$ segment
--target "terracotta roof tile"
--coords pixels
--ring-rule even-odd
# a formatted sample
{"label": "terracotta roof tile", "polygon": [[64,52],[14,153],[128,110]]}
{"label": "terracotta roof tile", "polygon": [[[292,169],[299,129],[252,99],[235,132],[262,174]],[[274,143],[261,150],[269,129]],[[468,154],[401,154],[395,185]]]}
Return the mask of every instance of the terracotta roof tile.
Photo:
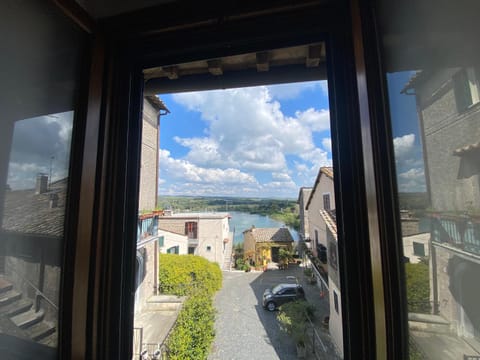
{"label": "terracotta roof tile", "polygon": [[332,234],[335,239],[336,241],[337,239],[337,232],[336,217],[335,210],[327,211],[323,209],[320,209],[320,214],[325,222],[328,228]]}
{"label": "terracotta roof tile", "polygon": [[[50,190],[45,193],[39,194],[35,194],[35,189],[7,191],[5,194],[4,213],[2,224],[2,230],[15,233],[43,235],[49,236],[62,237],[64,232],[64,221],[66,197],[67,179],[63,179],[50,184]],[[50,197],[55,194],[58,198],[57,206],[50,209]]]}
{"label": "terracotta roof tile", "polygon": [[255,242],[293,242],[293,238],[288,228],[250,228],[242,233],[251,232]]}

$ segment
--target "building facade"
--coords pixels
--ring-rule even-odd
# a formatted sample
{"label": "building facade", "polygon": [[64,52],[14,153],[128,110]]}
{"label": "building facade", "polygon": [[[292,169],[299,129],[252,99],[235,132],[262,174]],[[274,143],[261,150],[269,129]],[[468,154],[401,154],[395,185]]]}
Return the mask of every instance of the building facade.
{"label": "building facade", "polygon": [[[311,244],[309,232],[308,211],[306,207],[312,188],[305,187],[301,187],[299,191],[299,195],[297,201],[299,205],[299,212],[300,228],[298,232],[299,234],[299,243],[306,244],[307,248],[311,248]],[[306,238],[309,240],[305,242]]]}
{"label": "building facade", "polygon": [[480,299],[478,292],[469,286],[480,269],[480,169],[480,80],[478,67],[454,67],[430,71],[417,72],[402,91],[415,95],[423,143],[427,189],[432,207],[427,214],[431,223],[430,290],[430,300],[432,304],[432,312],[448,320],[451,331],[459,337],[480,339],[480,308],[476,305]]}
{"label": "building facade", "polygon": [[310,195],[306,204],[306,209],[308,212],[309,233],[312,246],[312,251],[314,256],[318,256],[323,249],[327,247],[326,225],[320,214],[320,210],[335,210],[335,198],[333,178],[333,167],[321,167],[316,179]]}
{"label": "building facade", "polygon": [[280,249],[285,249],[291,251],[293,247],[293,239],[289,229],[285,227],[281,228],[257,228],[254,226],[246,230],[243,232],[244,242],[244,255],[247,259],[252,261],[257,266],[265,266],[271,262],[278,263],[281,261],[280,256]]}
{"label": "building facade", "polygon": [[[233,236],[230,232],[229,225],[229,213],[178,213],[159,217],[159,225],[160,229],[178,234],[183,234],[187,236],[188,240],[188,254],[201,256],[212,262],[216,262],[222,267],[225,262],[225,258],[231,256],[231,247],[227,246],[228,243],[233,241]],[[230,253],[227,252],[230,248]]]}

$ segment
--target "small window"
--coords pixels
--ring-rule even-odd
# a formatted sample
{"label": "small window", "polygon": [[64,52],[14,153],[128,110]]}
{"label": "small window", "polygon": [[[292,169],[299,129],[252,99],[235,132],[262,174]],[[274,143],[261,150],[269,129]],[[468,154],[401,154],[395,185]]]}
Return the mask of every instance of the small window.
{"label": "small window", "polygon": [[206,249],[207,251],[211,251],[211,246],[207,246]]}
{"label": "small window", "polygon": [[193,255],[195,254],[195,247],[189,247],[188,250],[188,254]]}
{"label": "small window", "polygon": [[338,295],[334,289],[333,293],[334,299],[334,307],[337,314],[339,313],[339,306],[338,299]]}
{"label": "small window", "polygon": [[423,243],[413,242],[413,249],[414,255],[421,257],[424,257],[425,255],[425,247]]}
{"label": "small window", "polygon": [[186,222],[185,225],[185,235],[186,235],[191,239],[197,239],[197,236],[198,226],[197,222]]}
{"label": "small window", "polygon": [[158,245],[159,247],[163,247],[164,245],[164,236],[160,236],[158,239]]}
{"label": "small window", "polygon": [[179,246],[174,246],[167,249],[167,253],[170,254],[179,254]]}
{"label": "small window", "polygon": [[456,73],[453,78],[455,98],[457,108],[458,112],[462,112],[469,108],[470,106],[479,102],[480,101],[479,94],[479,90],[477,78],[475,69],[471,68],[465,68]]}
{"label": "small window", "polygon": [[330,194],[323,194],[323,207],[325,210],[329,210],[331,209],[330,204]]}

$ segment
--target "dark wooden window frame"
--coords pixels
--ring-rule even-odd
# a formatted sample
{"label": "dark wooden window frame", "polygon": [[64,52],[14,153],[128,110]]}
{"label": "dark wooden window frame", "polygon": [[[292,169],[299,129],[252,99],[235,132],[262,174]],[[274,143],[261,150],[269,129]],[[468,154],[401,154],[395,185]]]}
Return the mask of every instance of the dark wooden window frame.
{"label": "dark wooden window frame", "polygon": [[[69,220],[76,245],[67,252],[73,260],[65,277],[73,284],[64,288],[64,300],[73,302],[63,313],[63,330],[62,342],[65,356],[75,358],[129,358],[132,347],[133,309],[136,223],[143,88],[142,68],[170,64],[323,40],[327,43],[328,70],[334,163],[337,226],[343,240],[339,245],[345,359],[400,359],[406,357],[407,339],[400,242],[393,155],[375,20],[374,6],[367,0],[351,0],[330,5],[317,1],[302,2],[292,5],[282,1],[244,2],[233,7],[202,4],[167,4],[161,7],[124,15],[95,24],[80,11],[72,11],[67,1],[56,0],[59,6],[88,32],[92,33],[93,46],[88,97],[85,101],[85,126],[78,136],[76,149],[81,179],[73,189],[78,209]],[[200,90],[202,83],[191,84]]]}

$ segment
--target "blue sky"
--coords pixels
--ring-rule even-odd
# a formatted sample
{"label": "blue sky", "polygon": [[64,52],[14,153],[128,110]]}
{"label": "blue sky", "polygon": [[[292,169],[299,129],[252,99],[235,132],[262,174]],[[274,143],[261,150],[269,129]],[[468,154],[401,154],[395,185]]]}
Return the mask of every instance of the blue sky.
{"label": "blue sky", "polygon": [[[175,195],[210,195],[256,197],[296,198],[300,187],[313,185],[320,166],[332,166],[327,86],[324,81],[167,95],[160,96],[172,112],[161,119],[159,160],[160,164],[159,193]],[[8,184],[13,189],[33,188],[37,172],[49,173],[51,168],[53,181],[67,176],[73,112],[67,112],[17,121],[15,125],[9,164]],[[413,72],[403,72],[387,75],[399,191],[426,191],[420,138],[414,96],[401,94],[401,90]]]}
{"label": "blue sky", "polygon": [[401,91],[414,72],[409,71],[387,74],[387,81],[391,119],[395,153],[398,188],[399,192],[422,192],[426,191],[424,170],[423,153],[418,118],[416,108],[416,97],[413,95],[402,94]]}
{"label": "blue sky", "polygon": [[[246,88],[162,95],[161,98],[172,112],[161,119],[160,144],[160,172],[159,195],[191,195],[296,198],[300,187],[313,185],[320,167],[332,165],[327,81],[318,81]],[[401,89],[411,74],[402,73],[390,75],[388,79],[392,112],[397,171],[400,191],[424,191],[423,166],[414,97],[400,94]]]}
{"label": "blue sky", "polygon": [[211,195],[257,197],[297,198],[300,186],[312,186],[320,166],[331,166],[330,122],[326,81],[321,81],[235,89],[165,95],[160,96],[172,113],[161,119],[160,144],[160,178],[159,193],[173,195]]}

